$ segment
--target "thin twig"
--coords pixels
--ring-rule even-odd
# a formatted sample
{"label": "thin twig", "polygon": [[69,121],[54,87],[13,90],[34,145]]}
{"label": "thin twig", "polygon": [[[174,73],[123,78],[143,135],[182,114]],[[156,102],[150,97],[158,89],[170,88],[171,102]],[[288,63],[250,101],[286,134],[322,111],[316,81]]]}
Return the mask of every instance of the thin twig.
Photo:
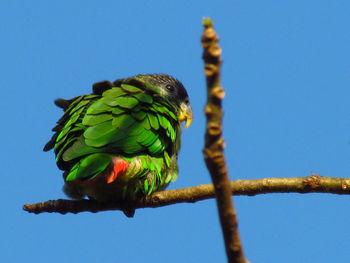
{"label": "thin twig", "polygon": [[[198,201],[215,198],[214,188],[212,184],[206,184],[187,188],[157,192],[141,200],[131,203],[118,204],[116,203],[100,203],[89,200],[64,200],[66,199],[51,200],[34,204],[27,204],[23,206],[23,209],[31,213],[54,212],[63,214],[70,213],[76,213],[88,211],[91,212],[97,212],[111,210],[119,210],[123,211],[125,207],[132,208],[155,208],[180,203],[194,203]],[[335,194],[350,195],[350,178],[339,178],[325,177],[313,174],[312,176],[305,177],[283,178],[269,178],[249,180],[238,180],[230,182],[232,195],[246,195],[250,196],[271,193],[328,193]]]}
{"label": "thin twig", "polygon": [[205,114],[207,118],[207,122],[205,138],[205,147],[203,151],[205,161],[213,182],[215,190],[219,216],[224,238],[228,262],[237,263],[243,263],[247,262],[244,256],[242,245],[238,229],[238,221],[231,194],[230,182],[223,149],[225,144],[222,134],[222,118],[223,112],[221,102],[225,95],[224,89],[222,87],[220,77],[220,72],[222,60],[221,55],[221,49],[218,43],[219,38],[214,30],[212,22],[210,18],[203,19],[204,31],[202,36],[203,58],[205,65],[205,73],[207,85],[207,103],[205,107]]}

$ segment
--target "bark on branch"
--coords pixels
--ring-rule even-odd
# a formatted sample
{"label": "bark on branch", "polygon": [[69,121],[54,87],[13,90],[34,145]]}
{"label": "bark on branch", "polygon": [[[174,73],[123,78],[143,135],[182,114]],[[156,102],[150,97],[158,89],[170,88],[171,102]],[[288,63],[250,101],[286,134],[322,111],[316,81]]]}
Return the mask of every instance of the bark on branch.
{"label": "bark on branch", "polygon": [[[157,192],[140,200],[133,203],[122,204],[114,203],[100,203],[89,200],[67,200],[63,199],[53,200],[32,204],[24,204],[23,209],[31,213],[54,212],[64,214],[68,213],[93,212],[98,212],[110,210],[119,210],[123,211],[127,208],[155,208],[180,203],[194,203],[198,201],[215,198],[214,188],[212,184],[206,184],[187,188]],[[244,195],[251,196],[270,193],[328,193],[335,194],[350,195],[350,178],[339,178],[325,177],[313,174],[312,176],[305,177],[283,178],[269,178],[249,180],[236,180],[230,182],[231,192],[234,195]]]}
{"label": "bark on branch", "polygon": [[205,139],[205,147],[203,151],[205,162],[211,176],[215,190],[219,216],[224,238],[227,257],[229,263],[243,263],[247,262],[244,256],[242,245],[238,229],[238,221],[231,194],[230,182],[223,149],[225,144],[222,134],[222,118],[223,112],[221,102],[225,95],[224,89],[221,85],[220,72],[222,60],[221,55],[221,49],[218,43],[219,39],[213,27],[213,23],[209,17],[203,20],[204,31],[201,39],[203,50],[204,70],[206,78],[207,88],[207,103],[204,110],[207,120]]}

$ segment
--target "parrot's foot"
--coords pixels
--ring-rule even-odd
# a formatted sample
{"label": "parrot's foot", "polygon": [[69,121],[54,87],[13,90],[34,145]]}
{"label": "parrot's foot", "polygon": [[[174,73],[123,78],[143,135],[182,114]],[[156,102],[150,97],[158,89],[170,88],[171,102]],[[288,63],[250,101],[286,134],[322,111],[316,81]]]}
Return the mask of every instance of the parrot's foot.
{"label": "parrot's foot", "polygon": [[122,210],[126,216],[130,218],[134,217],[135,211],[135,209],[131,208],[127,209],[129,208],[123,208],[123,210]]}
{"label": "parrot's foot", "polygon": [[[126,216],[130,218],[134,217],[135,211],[135,209],[133,208],[124,208],[124,206],[121,210]],[[97,200],[90,196],[87,196],[89,200],[93,201],[102,202],[98,200]],[[109,202],[107,201],[102,201],[105,202]],[[119,203],[121,202],[115,201]]]}

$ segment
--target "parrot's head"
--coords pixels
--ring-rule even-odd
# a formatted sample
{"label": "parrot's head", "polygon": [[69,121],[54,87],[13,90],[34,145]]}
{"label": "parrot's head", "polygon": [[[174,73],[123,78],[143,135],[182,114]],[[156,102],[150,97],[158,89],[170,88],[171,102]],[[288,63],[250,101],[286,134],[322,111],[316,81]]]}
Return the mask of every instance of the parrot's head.
{"label": "parrot's head", "polygon": [[144,83],[146,87],[154,92],[153,96],[157,97],[165,101],[171,106],[172,106],[176,114],[179,121],[181,122],[185,121],[185,127],[187,128],[192,124],[193,114],[188,95],[186,90],[180,81],[168,75],[164,74],[151,74],[147,75],[139,75],[135,77]]}

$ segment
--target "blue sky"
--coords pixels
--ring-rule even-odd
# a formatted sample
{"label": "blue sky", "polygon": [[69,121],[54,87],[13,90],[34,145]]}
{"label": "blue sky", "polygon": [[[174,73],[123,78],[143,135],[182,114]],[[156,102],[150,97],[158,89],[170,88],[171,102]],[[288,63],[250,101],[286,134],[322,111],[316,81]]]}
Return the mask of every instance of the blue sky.
{"label": "blue sky", "polygon": [[[141,262],[225,262],[226,258],[214,200],[203,201],[195,204],[180,204],[162,208],[137,210],[134,219],[126,218],[121,212],[85,213],[74,215],[45,214],[35,215],[21,211],[22,204],[66,197],[61,190],[62,182],[61,171],[56,167],[53,152],[43,153],[42,148],[51,135],[51,129],[62,113],[52,102],[59,97],[67,98],[91,92],[91,84],[104,79],[112,80],[141,73],[168,73],[180,79],[188,90],[194,112],[194,120],[191,127],[183,132],[183,145],[179,159],[180,173],[178,180],[168,188],[174,189],[211,182],[203,161],[202,152],[205,121],[202,113],[206,98],[200,42],[202,16],[211,16],[221,40],[224,61],[222,75],[222,81],[227,94],[225,101],[224,135],[227,143],[226,154],[231,179],[308,176],[313,172],[326,176],[345,177],[350,174],[350,30],[350,1],[172,1],[7,1],[0,2],[0,62],[2,101],[0,107],[2,114],[1,132],[3,169],[0,193],[2,199],[0,257],[2,262]],[[238,211],[240,230],[246,256],[252,262],[345,262],[350,255],[349,197],[326,194],[271,194],[257,197],[236,197],[234,201]]]}

